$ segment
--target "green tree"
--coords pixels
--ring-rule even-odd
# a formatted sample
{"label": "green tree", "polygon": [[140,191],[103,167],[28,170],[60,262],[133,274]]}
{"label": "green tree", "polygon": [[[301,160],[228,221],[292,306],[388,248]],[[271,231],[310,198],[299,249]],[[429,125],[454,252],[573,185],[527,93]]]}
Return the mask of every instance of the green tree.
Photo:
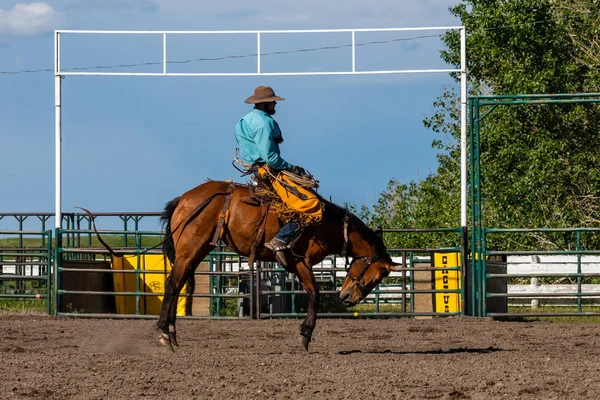
{"label": "green tree", "polygon": [[[597,226],[600,219],[600,168],[599,135],[600,105],[569,104],[565,105],[536,105],[499,107],[488,116],[483,124],[481,142],[483,207],[484,225],[490,227],[552,227]],[[467,30],[467,57],[470,94],[527,94],[593,92],[599,89],[600,73],[598,66],[599,2],[595,0],[464,0],[449,10],[460,19]],[[363,213],[371,220],[414,227],[456,226],[459,209],[459,130],[456,91],[446,90],[434,104],[436,108],[434,115],[424,121],[425,125],[440,134],[441,139],[433,143],[438,152],[439,170],[422,181],[403,184],[393,181],[372,210]],[[572,235],[531,235],[518,241],[500,236],[495,244],[504,248],[520,248],[531,246],[546,248],[569,248],[574,246]],[[447,48],[440,54],[445,61],[458,67],[460,58],[459,32],[448,32],[443,38]],[[600,240],[592,235],[584,237],[584,247],[598,246]]]}

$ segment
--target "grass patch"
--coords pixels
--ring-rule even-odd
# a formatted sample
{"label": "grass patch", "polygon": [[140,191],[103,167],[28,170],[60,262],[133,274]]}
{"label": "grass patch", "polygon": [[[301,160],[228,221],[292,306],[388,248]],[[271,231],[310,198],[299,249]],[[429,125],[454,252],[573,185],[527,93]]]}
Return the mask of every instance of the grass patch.
{"label": "grass patch", "polygon": [[[554,306],[542,305],[535,309],[528,307],[509,307],[509,313],[518,316],[518,319],[522,321],[529,322],[539,321],[565,323],[596,323],[600,322],[600,316],[572,315],[574,316],[527,316],[527,314],[534,313],[546,313],[550,314],[555,313],[575,313],[580,312],[576,306]],[[590,312],[600,313],[600,306],[582,306],[581,313]]]}
{"label": "grass patch", "polygon": [[[0,238],[0,252],[2,247],[15,247],[32,248],[47,247],[47,242],[43,245],[41,237],[26,237],[22,238],[16,237],[9,237],[7,238]],[[69,238],[63,237],[63,246],[74,247],[103,247],[102,245],[94,235],[90,236],[86,234]],[[136,247],[136,238],[135,234],[127,235],[127,241],[123,235],[112,235],[102,234],[103,240],[111,247]],[[157,245],[163,240],[162,236],[147,236],[141,236],[141,247],[151,247]],[[55,237],[52,240],[52,247],[55,243]]]}
{"label": "grass patch", "polygon": [[47,312],[47,304],[45,299],[41,300],[31,299],[0,299],[0,311],[19,312]]}
{"label": "grass patch", "polygon": [[[347,309],[348,312],[369,313],[376,312],[376,304],[366,304],[362,303]],[[379,304],[379,312],[384,313],[399,313],[403,312],[402,304]],[[410,313],[410,304],[406,304],[406,311]]]}

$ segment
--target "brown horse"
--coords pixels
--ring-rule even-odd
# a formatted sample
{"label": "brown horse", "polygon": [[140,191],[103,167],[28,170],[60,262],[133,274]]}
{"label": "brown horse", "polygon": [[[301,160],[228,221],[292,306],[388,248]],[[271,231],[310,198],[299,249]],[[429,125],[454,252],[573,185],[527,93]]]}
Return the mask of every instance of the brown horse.
{"label": "brown horse", "polygon": [[[251,202],[248,186],[226,182],[209,181],[168,202],[161,216],[166,232],[163,250],[174,265],[165,284],[165,295],[157,326],[163,332],[159,342],[172,350],[172,344],[177,345],[175,323],[178,296],[185,282],[193,278],[194,270],[214,247],[211,243],[224,208],[228,209],[229,216],[223,227],[221,238],[230,249],[243,256],[249,256],[260,225],[262,212],[260,206]],[[343,250],[353,258],[347,267],[347,276],[339,294],[340,301],[346,306],[353,306],[359,302],[383,279],[393,270],[395,265],[386,251],[381,234],[368,228],[359,218],[333,203],[324,200],[324,214],[321,224],[306,228],[294,246],[294,254],[303,256],[294,258],[294,262],[285,268],[297,275],[308,295],[308,309],[306,317],[300,327],[301,341],[307,351],[315,325],[319,295],[312,269],[312,266],[322,261],[328,254],[340,254]],[[271,239],[278,231],[280,226],[278,216],[270,212],[267,216],[263,243]],[[276,261],[273,252],[261,245],[256,249],[256,259],[263,261]]]}

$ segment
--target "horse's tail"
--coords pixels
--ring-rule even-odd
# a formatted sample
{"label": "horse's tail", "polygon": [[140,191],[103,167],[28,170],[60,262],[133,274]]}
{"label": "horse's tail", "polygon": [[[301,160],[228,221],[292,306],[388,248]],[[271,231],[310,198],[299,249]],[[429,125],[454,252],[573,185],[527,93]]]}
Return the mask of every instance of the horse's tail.
{"label": "horse's tail", "polygon": [[162,225],[165,232],[165,240],[163,243],[163,252],[167,257],[171,263],[175,263],[175,256],[176,258],[175,250],[174,241],[171,234],[171,226],[170,222],[175,210],[179,203],[181,197],[177,197],[167,203],[160,217],[160,221]]}
{"label": "horse's tail", "polygon": [[[165,232],[165,240],[163,243],[163,253],[169,260],[172,265],[175,261],[176,256],[174,242],[171,232],[171,221],[173,214],[179,203],[181,197],[177,197],[167,203],[164,210],[161,214],[160,219],[162,225]],[[185,314],[188,316],[192,315],[193,297],[191,297],[195,290],[195,278],[194,273],[190,273],[187,279],[186,285],[187,285],[186,295],[187,301],[186,299]]]}

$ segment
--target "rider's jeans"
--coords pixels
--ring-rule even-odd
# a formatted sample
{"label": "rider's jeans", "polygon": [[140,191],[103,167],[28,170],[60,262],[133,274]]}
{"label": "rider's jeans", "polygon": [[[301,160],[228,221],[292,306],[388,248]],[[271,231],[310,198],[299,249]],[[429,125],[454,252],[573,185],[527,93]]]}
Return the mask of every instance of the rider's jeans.
{"label": "rider's jeans", "polygon": [[295,222],[291,221],[283,226],[275,237],[277,239],[282,242],[286,244],[289,244],[293,238],[295,234],[298,229],[298,224]]}

